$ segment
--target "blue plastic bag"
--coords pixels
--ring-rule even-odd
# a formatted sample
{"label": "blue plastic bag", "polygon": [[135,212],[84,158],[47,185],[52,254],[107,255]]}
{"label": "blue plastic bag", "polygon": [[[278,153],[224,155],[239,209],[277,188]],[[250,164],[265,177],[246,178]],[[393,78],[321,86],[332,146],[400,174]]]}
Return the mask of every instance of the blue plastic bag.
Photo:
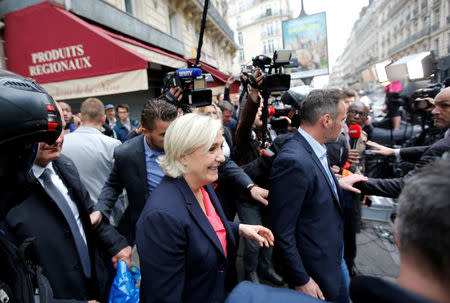
{"label": "blue plastic bag", "polygon": [[111,287],[109,299],[109,303],[139,303],[139,288],[141,277],[139,269],[133,265],[129,271],[125,261],[119,261],[117,265],[117,273],[115,277]]}

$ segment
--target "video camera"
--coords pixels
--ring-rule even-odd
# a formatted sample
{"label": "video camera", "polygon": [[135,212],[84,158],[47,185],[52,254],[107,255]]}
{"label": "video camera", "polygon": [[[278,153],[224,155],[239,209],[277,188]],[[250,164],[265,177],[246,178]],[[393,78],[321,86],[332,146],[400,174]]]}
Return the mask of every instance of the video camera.
{"label": "video camera", "polygon": [[280,117],[284,117],[283,116],[287,117],[290,112],[292,108],[292,106],[283,104],[280,100],[277,100],[268,108],[269,114],[272,118],[270,121],[272,128],[273,129],[277,132],[280,130],[286,130],[289,125],[288,124],[288,120]]}
{"label": "video camera", "polygon": [[[264,55],[260,55],[252,58],[252,63],[255,68],[260,68],[262,72],[265,76],[263,80],[262,86],[259,88],[263,91],[273,92],[274,91],[284,91],[289,90],[290,86],[290,80],[291,78],[289,74],[281,74],[281,67],[288,65],[292,62],[290,62],[292,52],[288,50],[280,50],[274,52],[273,59],[269,57]],[[252,75],[257,69],[251,69],[250,73],[243,71],[243,74],[247,76],[250,86],[257,86],[256,80]]]}
{"label": "video camera", "polygon": [[[288,90],[282,94],[280,98],[275,99],[275,100],[269,108],[269,113],[272,117],[271,122],[272,129],[278,132],[279,131],[286,130],[288,126],[288,121],[285,119],[279,117],[283,116],[288,116],[291,120],[291,124],[290,126],[299,128],[300,124],[300,112],[301,104],[306,96],[302,94],[296,92],[292,90]],[[291,111],[295,108],[295,112],[292,115]]]}
{"label": "video camera", "polygon": [[[160,98],[172,103],[176,106],[180,104],[188,105],[196,107],[211,105],[212,99],[212,93],[211,89],[207,89],[207,82],[212,82],[212,77],[208,74],[202,74],[202,70],[199,68],[188,68],[184,69],[179,69],[173,72],[167,73],[163,81],[163,94]],[[172,87],[181,87],[183,96],[180,102],[172,97],[168,92]]]}
{"label": "video camera", "polygon": [[432,84],[429,84],[428,87],[416,90],[412,95],[411,97],[414,101],[413,104],[413,108],[416,110],[425,110],[430,109],[434,106],[425,98],[432,98],[434,99],[437,94],[442,90],[443,86],[441,83],[436,83]]}

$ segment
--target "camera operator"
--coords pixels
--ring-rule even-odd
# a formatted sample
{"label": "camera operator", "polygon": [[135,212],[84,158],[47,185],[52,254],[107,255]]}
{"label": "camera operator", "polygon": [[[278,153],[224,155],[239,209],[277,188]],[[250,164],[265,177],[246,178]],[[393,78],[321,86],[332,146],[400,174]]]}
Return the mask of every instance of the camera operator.
{"label": "camera operator", "polygon": [[[398,150],[397,152],[393,149],[385,147],[369,141],[368,145],[377,149],[374,153],[385,155],[392,155],[397,154],[400,158],[414,159],[415,164],[414,168],[403,177],[390,179],[377,179],[371,178],[366,182],[356,184],[365,194],[384,196],[395,198],[399,195],[405,181],[417,172],[418,169],[450,149],[450,137],[448,129],[444,137],[430,146],[423,146],[406,148]],[[435,118],[434,125],[445,129],[450,127],[450,87],[447,87],[438,94],[434,101],[434,108],[432,112]]]}
{"label": "camera operator", "polygon": [[[264,76],[261,71],[261,69],[257,69],[254,75],[257,85],[252,86],[248,94],[247,100],[242,110],[236,133],[236,162],[241,166],[249,163],[259,157],[263,149],[262,146],[268,147],[271,141],[270,134],[267,134],[268,141],[262,142],[263,135],[261,132],[263,121],[261,120],[262,108],[261,98],[259,96],[260,89],[258,87],[262,86]],[[246,279],[255,283],[259,283],[258,271],[263,278],[277,285],[283,285],[284,281],[275,271],[272,266],[272,249],[268,248],[260,248],[257,242],[244,239],[244,264]],[[262,205],[247,195],[241,195],[240,200],[237,204],[239,218],[243,223],[250,224],[262,224],[265,220],[264,209]]]}

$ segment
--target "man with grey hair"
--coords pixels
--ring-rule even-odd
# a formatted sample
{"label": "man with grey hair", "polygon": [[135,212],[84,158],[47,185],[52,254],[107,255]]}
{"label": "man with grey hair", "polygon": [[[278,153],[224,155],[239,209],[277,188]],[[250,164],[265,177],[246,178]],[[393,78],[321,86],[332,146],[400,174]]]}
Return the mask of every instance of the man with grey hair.
{"label": "man with grey hair", "polygon": [[348,286],[344,272],[346,268],[343,258],[343,230],[344,226],[341,188],[357,191],[352,185],[367,178],[355,174],[340,179],[339,184],[328,163],[325,142],[336,140],[340,132],[346,117],[346,110],[343,100],[344,96],[340,90],[332,90],[313,90],[303,101],[301,111],[301,124],[298,132],[283,145],[273,163],[270,176],[269,205],[269,225],[275,236],[277,244],[275,248],[279,254],[286,279],[290,287],[314,297],[335,302],[348,302]]}
{"label": "man with grey hair", "polygon": [[407,181],[399,198],[398,211],[395,227],[395,239],[400,251],[401,259],[398,281],[398,287],[394,284],[375,277],[356,277],[351,284],[350,293],[353,302],[449,302],[450,294],[449,282],[450,278],[450,165],[449,159],[439,159],[424,167]]}

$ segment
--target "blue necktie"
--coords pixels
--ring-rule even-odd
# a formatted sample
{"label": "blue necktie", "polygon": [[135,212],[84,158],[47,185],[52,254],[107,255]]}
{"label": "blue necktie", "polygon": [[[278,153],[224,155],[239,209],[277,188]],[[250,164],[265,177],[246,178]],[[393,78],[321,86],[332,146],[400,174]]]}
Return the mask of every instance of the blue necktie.
{"label": "blue necktie", "polygon": [[70,227],[71,232],[74,240],[77,251],[79,255],[83,270],[86,277],[89,278],[91,275],[91,269],[89,253],[88,248],[81,234],[76,221],[73,213],[69,206],[67,201],[62,194],[54,184],[51,179],[51,172],[48,168],[44,170],[44,173],[40,177],[44,184],[44,189],[55,202],[63,214]]}

